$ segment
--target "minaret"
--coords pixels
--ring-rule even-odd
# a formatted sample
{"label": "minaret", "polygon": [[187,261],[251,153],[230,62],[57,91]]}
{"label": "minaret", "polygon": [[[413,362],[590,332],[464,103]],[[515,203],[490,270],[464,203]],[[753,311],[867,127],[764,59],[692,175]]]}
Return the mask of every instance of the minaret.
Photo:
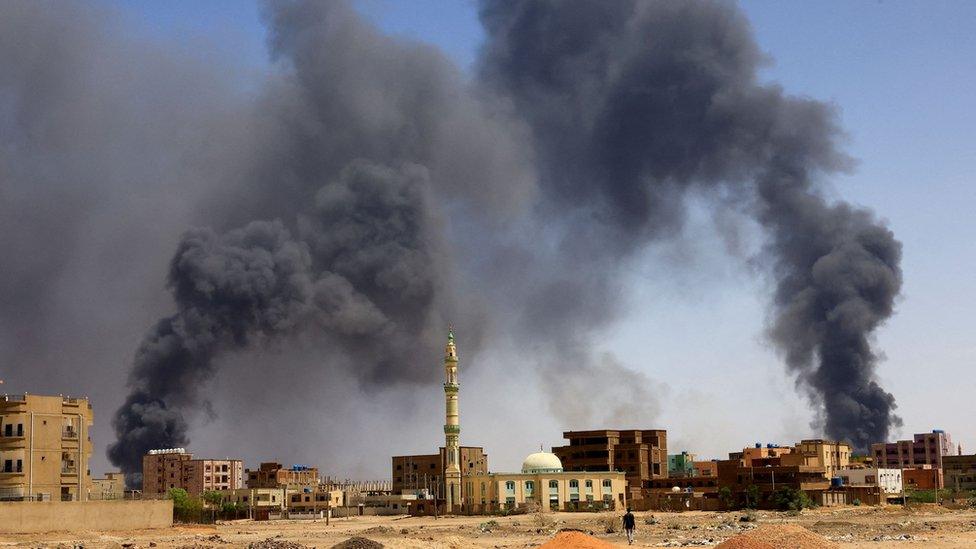
{"label": "minaret", "polygon": [[460,431],[458,405],[458,392],[459,388],[457,373],[458,360],[453,331],[452,328],[449,332],[445,353],[444,364],[446,379],[444,386],[446,406],[446,418],[444,427],[446,463],[445,472],[445,486],[446,512],[453,512],[455,507],[461,504],[461,479],[459,449],[459,435]]}

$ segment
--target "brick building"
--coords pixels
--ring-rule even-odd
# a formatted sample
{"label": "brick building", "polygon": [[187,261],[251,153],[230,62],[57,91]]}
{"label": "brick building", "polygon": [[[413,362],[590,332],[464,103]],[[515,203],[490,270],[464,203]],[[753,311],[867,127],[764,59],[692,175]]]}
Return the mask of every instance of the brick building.
{"label": "brick building", "polygon": [[625,473],[628,485],[627,500],[639,500],[643,498],[645,483],[651,480],[668,477],[667,430],[592,430],[563,432],[563,437],[569,440],[569,445],[552,448],[553,453],[559,457],[565,471],[620,471]]}
{"label": "brick building", "polygon": [[906,489],[919,490],[927,490],[940,489],[944,487],[943,472],[942,468],[933,467],[930,465],[921,465],[911,469],[902,469],[903,482]]}
{"label": "brick building", "polygon": [[953,449],[950,435],[941,430],[934,430],[930,433],[915,434],[912,440],[904,440],[891,443],[877,443],[871,445],[871,452],[874,459],[875,466],[880,467],[908,469],[923,465],[941,468],[943,456],[952,455]]}
{"label": "brick building", "polygon": [[24,394],[0,396],[0,500],[87,501],[91,488],[91,476],[89,462],[92,450],[90,430],[94,420],[91,405],[87,399]]}
{"label": "brick building", "polygon": [[[443,498],[444,494],[443,484],[446,461],[445,447],[440,447],[439,454],[392,456],[392,493],[397,496],[405,490],[420,490],[427,489],[432,493],[437,490],[438,498]],[[465,486],[464,478],[475,475],[484,475],[488,473],[488,455],[484,453],[483,447],[461,446],[459,450],[462,481],[462,487]]]}
{"label": "brick building", "polygon": [[182,488],[192,495],[201,495],[204,491],[233,490],[244,487],[243,462],[238,460],[193,459],[192,455],[181,448],[153,450],[143,456],[143,495],[158,495],[167,493],[171,489]]}

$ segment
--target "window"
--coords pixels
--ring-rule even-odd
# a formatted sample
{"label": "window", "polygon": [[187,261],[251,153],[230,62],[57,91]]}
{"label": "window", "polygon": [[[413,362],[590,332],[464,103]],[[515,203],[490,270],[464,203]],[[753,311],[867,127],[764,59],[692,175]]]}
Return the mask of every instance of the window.
{"label": "window", "polygon": [[572,480],[570,480],[569,484],[570,488],[574,488],[577,489],[579,488],[579,484],[578,480],[574,479]]}
{"label": "window", "polygon": [[534,482],[532,481],[526,481],[525,484],[525,489],[526,495],[531,496],[534,491]]}
{"label": "window", "polygon": [[558,490],[558,481],[556,480],[550,480],[549,483],[550,492],[554,492],[554,491]]}
{"label": "window", "polygon": [[585,487],[589,489],[592,489],[593,487],[593,481],[591,480],[586,480],[585,483]]}
{"label": "window", "polygon": [[13,460],[8,459],[4,461],[4,465],[3,472],[4,472],[8,473],[13,472]]}
{"label": "window", "polygon": [[602,486],[605,488],[611,488],[612,486],[612,480],[610,479],[604,479],[602,482]]}

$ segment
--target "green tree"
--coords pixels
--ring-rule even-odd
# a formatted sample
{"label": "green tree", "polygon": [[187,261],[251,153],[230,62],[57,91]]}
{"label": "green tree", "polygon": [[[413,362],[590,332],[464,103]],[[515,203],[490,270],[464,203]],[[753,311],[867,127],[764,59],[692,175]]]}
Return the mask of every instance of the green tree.
{"label": "green tree", "polygon": [[193,498],[183,489],[175,488],[169,490],[168,497],[174,501],[174,519],[178,522],[201,522],[203,517],[203,507],[202,503],[199,499]]}
{"label": "green tree", "polygon": [[758,486],[751,484],[746,488],[745,493],[746,504],[745,507],[749,509],[756,509],[759,502],[760,494]]}
{"label": "green tree", "polygon": [[723,505],[725,509],[730,509],[732,506],[732,492],[731,488],[727,486],[722,486],[718,491],[718,496]]}
{"label": "green tree", "polygon": [[205,491],[203,494],[203,501],[212,507],[219,508],[223,502],[223,496],[220,492],[214,491]]}
{"label": "green tree", "polygon": [[813,506],[813,502],[806,493],[788,486],[784,486],[777,490],[773,497],[774,503],[778,509],[786,511],[798,511],[804,508],[809,508]]}

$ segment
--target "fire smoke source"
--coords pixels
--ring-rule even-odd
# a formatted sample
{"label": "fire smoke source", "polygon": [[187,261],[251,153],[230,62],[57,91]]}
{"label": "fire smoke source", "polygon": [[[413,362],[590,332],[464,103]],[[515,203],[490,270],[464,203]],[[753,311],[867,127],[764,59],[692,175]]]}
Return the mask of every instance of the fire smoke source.
{"label": "fire smoke source", "polygon": [[[127,398],[115,417],[110,459],[134,480],[145,450],[186,445],[194,419],[209,408],[205,391],[218,370],[255,367],[232,356],[269,346],[314,341],[320,367],[375,388],[434,380],[444,328],[450,320],[464,327],[466,353],[475,353],[484,342],[514,342],[553,383],[543,383],[553,414],[565,423],[617,421],[626,409],[638,424],[654,421],[659,389],[618,357],[596,353],[594,344],[621,315],[626,298],[625,270],[655,243],[681,241],[689,195],[704,196],[719,217],[731,213],[755,221],[766,238],[756,258],[774,281],[767,332],[816,413],[818,430],[863,449],[898,424],[893,397],[877,384],[872,334],[891,314],[901,286],[900,243],[871,212],[829,197],[825,181],[853,163],[836,145],[840,133],[832,107],[757,80],[764,59],[741,11],[725,1],[483,0],[478,11],[487,35],[472,78],[467,77],[434,47],[382,34],[345,3],[284,0],[263,3],[272,65],[247,95],[216,61],[200,62],[165,44],[144,45],[125,35],[124,24],[32,1],[0,4],[0,169],[1,256],[26,258],[0,273],[0,327],[27,326],[30,338],[1,333],[3,358],[24,362],[58,318],[81,318],[80,324],[112,327],[153,324],[114,296],[130,295],[148,279],[170,260],[167,282],[175,306],[144,337],[134,357]],[[571,395],[597,378],[644,380],[640,389],[588,394],[612,405],[578,406]],[[62,315],[52,295],[70,296],[71,315]],[[111,259],[112,275],[93,257]],[[109,296],[92,307],[86,295]]]}

